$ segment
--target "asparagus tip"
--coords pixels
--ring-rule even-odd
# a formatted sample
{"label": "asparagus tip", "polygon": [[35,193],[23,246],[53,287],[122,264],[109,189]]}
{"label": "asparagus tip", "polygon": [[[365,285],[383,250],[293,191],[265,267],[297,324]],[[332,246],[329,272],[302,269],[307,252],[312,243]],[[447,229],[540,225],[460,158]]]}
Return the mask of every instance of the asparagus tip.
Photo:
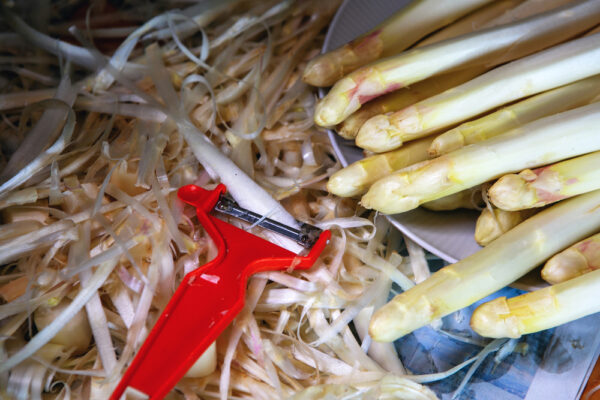
{"label": "asparagus tip", "polygon": [[334,173],[329,179],[327,183],[327,190],[331,193],[340,197],[350,197],[361,194],[365,188],[360,183],[366,178],[363,170],[352,165],[351,165]]}
{"label": "asparagus tip", "polygon": [[428,152],[431,157],[436,157],[458,149],[464,146],[465,144],[463,135],[459,132],[455,130],[451,130],[442,134],[434,139],[429,148]]}
{"label": "asparagus tip", "polygon": [[337,131],[340,136],[346,139],[355,139],[360,129],[364,123],[368,119],[357,117],[356,113],[351,115],[342,122],[338,127]]}
{"label": "asparagus tip", "polygon": [[483,304],[476,309],[472,315],[470,323],[472,329],[480,335],[485,337],[496,338],[519,338],[521,335],[517,319],[511,315],[511,311],[508,305],[506,297],[501,297]]}
{"label": "asparagus tip", "polygon": [[487,208],[485,208],[480,215],[476,222],[475,235],[476,242],[482,246],[486,246],[494,240],[523,221],[523,217],[519,211],[509,211],[498,209],[491,211]]}
{"label": "asparagus tip", "polygon": [[357,85],[351,77],[344,77],[335,84],[327,95],[318,102],[315,109],[314,120],[317,125],[325,127],[330,127],[340,123],[353,112],[360,108],[360,104],[355,96],[352,95]]}
{"label": "asparagus tip", "polygon": [[378,115],[371,118],[364,123],[360,129],[356,138],[356,145],[364,149],[376,152],[382,152],[396,149],[402,145],[402,140],[398,133],[390,123],[389,117],[385,115]]}
{"label": "asparagus tip", "polygon": [[332,85],[339,79],[343,77],[341,69],[339,64],[331,62],[330,58],[319,55],[310,61],[304,70],[302,79],[307,84],[318,87],[327,87]]}
{"label": "asparagus tip", "polygon": [[535,191],[527,184],[527,180],[523,178],[520,174],[509,174],[502,177],[490,187],[488,194],[491,202],[498,208],[509,211],[514,211],[529,208],[534,206],[537,200]]}
{"label": "asparagus tip", "polygon": [[393,214],[411,210],[418,207],[420,203],[418,198],[411,196],[399,195],[394,191],[403,186],[403,179],[391,176],[376,181],[361,199],[361,205],[369,209],[374,209],[386,214]]}
{"label": "asparagus tip", "polygon": [[391,342],[409,333],[418,328],[426,325],[431,322],[432,318],[433,310],[430,304],[425,297],[420,297],[417,302],[410,304],[406,304],[402,301],[403,297],[401,293],[390,302],[375,312],[369,324],[369,333],[373,340],[380,342]]}
{"label": "asparagus tip", "polygon": [[571,248],[557,254],[548,260],[544,266],[541,272],[542,279],[551,284],[555,284],[563,282],[581,275],[589,270],[587,261],[584,255],[575,249]]}

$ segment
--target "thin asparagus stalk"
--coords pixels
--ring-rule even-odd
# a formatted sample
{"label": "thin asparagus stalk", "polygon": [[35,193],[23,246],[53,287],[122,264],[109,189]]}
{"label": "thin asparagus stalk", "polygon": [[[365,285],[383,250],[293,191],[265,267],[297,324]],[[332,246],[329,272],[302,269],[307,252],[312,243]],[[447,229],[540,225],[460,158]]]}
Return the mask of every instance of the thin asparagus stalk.
{"label": "thin asparagus stalk", "polygon": [[455,311],[467,306],[511,283],[531,270],[549,257],[572,243],[589,235],[600,227],[600,191],[595,191],[566,200],[544,210],[513,228],[476,253],[456,263],[443,268],[421,283],[399,295],[375,313],[370,324],[370,333],[373,339],[379,341],[392,341]]}
{"label": "thin asparagus stalk", "polygon": [[486,246],[499,237],[523,221],[531,215],[531,212],[523,211],[507,211],[493,207],[484,209],[476,221],[475,233],[474,235],[476,242],[482,246]]}
{"label": "thin asparagus stalk", "polygon": [[597,270],[562,283],[531,292],[509,299],[502,297],[483,304],[476,309],[471,318],[471,327],[479,334],[486,337],[499,338],[503,337],[518,338],[523,335],[536,332],[554,327],[600,311],[600,299],[598,295],[600,288],[600,270]]}
{"label": "thin asparagus stalk", "polygon": [[338,171],[331,176],[327,184],[327,190],[331,193],[341,197],[350,197],[365,193],[372,183],[398,170],[421,161],[428,159],[428,155],[427,151],[433,138],[423,138],[395,151],[376,155],[362,159]]}
{"label": "thin asparagus stalk", "polygon": [[560,200],[600,188],[600,151],[589,154],[533,170],[527,169],[517,174],[508,174],[499,179],[489,190],[489,197],[494,205],[505,210],[519,210],[536,207],[542,207]]}
{"label": "thin asparagus stalk", "polygon": [[437,199],[496,178],[507,173],[540,166],[587,153],[600,150],[600,136],[597,132],[600,121],[600,103],[595,103],[541,119],[482,142],[467,146],[434,159],[423,162],[409,170],[397,172],[375,182],[361,200],[363,206],[390,214],[410,210],[425,202]]}
{"label": "thin asparagus stalk", "polygon": [[423,207],[432,211],[446,211],[455,210],[460,208],[469,209],[480,209],[483,204],[482,194],[480,185],[448,196],[443,197],[439,199],[424,203]]}
{"label": "thin asparagus stalk", "polygon": [[340,135],[347,139],[354,139],[358,133],[361,126],[370,118],[376,115],[400,110],[422,100],[437,94],[468,81],[473,78],[487,71],[489,68],[481,67],[473,67],[462,70],[445,74],[419,82],[409,88],[403,88],[383,96],[367,104],[352,114],[342,122],[337,130]]}
{"label": "thin asparagus stalk", "polygon": [[563,7],[529,18],[509,24],[487,29],[412,50],[375,62],[357,70],[338,81],[327,95],[318,104],[315,111],[315,122],[321,126],[332,126],[339,123],[369,100],[443,72],[462,67],[485,64],[489,66],[498,65],[559,43],[578,34],[595,25],[600,17],[600,3],[594,0],[580,0],[569,6]]}
{"label": "thin asparagus stalk", "polygon": [[[499,0],[486,5],[461,18],[448,26],[419,42],[415,47],[418,48],[452,38],[487,27],[490,22],[504,15],[507,11],[516,7],[524,1],[522,0]],[[503,23],[509,23],[514,21],[508,21]]]}
{"label": "thin asparagus stalk", "polygon": [[560,283],[600,268],[600,234],[596,234],[571,246],[565,250],[557,254],[548,260],[541,271],[541,275],[544,280],[552,284]]}
{"label": "thin asparagus stalk", "polygon": [[345,75],[360,67],[380,58],[399,53],[413,44],[421,38],[485,4],[491,0],[459,0],[439,2],[438,0],[418,0],[413,2],[370,31],[347,44],[337,49],[318,56],[309,63],[305,69],[303,79],[308,84],[321,87],[330,86]]}
{"label": "thin asparagus stalk", "polygon": [[476,120],[464,123],[459,126],[441,134],[432,143],[429,152],[433,158],[470,144],[482,141],[537,119],[578,107],[600,100],[597,96],[600,94],[600,76],[597,75],[589,78],[542,93],[492,113]]}

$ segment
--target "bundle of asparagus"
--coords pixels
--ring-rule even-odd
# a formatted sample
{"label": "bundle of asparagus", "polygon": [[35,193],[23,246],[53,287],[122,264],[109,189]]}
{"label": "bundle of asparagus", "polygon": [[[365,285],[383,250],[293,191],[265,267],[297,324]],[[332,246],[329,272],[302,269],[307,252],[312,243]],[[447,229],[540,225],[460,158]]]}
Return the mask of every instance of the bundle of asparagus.
{"label": "bundle of asparagus", "polygon": [[[480,334],[492,337],[516,337],[600,311],[600,300],[589,300],[600,275],[592,271],[588,279],[578,276],[596,269],[600,259],[597,233],[600,229],[598,210],[600,203],[600,141],[596,132],[600,122],[600,19],[600,2],[590,0],[541,2],[532,0],[513,2],[507,0],[484,5],[411,47],[406,45],[364,61],[366,65],[345,70],[315,109],[315,123],[325,127],[337,126],[338,133],[374,154],[333,174],[326,186],[331,193],[346,197],[362,195],[361,205],[392,215],[422,206],[435,211],[475,205],[469,193],[484,184],[483,198],[487,204],[477,222],[476,239],[485,249],[440,271],[398,296],[372,316],[370,332],[375,340],[390,341],[480,299],[510,283],[545,261],[542,277],[556,286],[513,299],[499,299],[480,307],[473,316],[472,327]],[[584,297],[589,304],[575,312],[568,307]],[[317,62],[334,61],[336,52],[320,55]]]}

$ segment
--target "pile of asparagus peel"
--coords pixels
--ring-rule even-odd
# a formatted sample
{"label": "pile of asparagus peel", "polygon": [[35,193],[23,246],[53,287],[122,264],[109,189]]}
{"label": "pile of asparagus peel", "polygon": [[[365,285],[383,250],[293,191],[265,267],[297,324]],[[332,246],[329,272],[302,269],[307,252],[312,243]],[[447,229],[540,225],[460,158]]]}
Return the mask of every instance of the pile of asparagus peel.
{"label": "pile of asparagus peel", "polygon": [[476,227],[476,239],[483,247],[480,251],[437,272],[380,308],[371,319],[370,334],[376,341],[391,341],[490,295],[544,263],[542,278],[552,285],[511,299],[499,298],[478,307],[471,318],[471,327],[484,337],[516,337],[552,327],[600,311],[600,233],[600,14],[600,0],[458,0],[454,1],[415,0],[377,27],[342,47],[314,58],[307,66],[303,78],[308,84],[332,88],[316,107],[314,118],[318,125],[332,128],[364,150],[367,157],[335,173],[328,182],[328,191],[342,197],[362,196],[361,205],[391,215],[422,206],[436,211],[464,207],[483,210]]}

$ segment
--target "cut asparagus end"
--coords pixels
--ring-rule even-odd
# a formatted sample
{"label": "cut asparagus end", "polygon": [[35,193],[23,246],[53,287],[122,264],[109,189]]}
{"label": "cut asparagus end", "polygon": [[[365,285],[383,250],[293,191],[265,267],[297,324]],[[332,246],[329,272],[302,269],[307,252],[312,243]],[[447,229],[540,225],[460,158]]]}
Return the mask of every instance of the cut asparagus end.
{"label": "cut asparagus end", "polygon": [[459,130],[453,129],[442,134],[437,137],[432,143],[430,147],[428,152],[431,157],[437,157],[443,154],[445,154],[465,146],[465,142],[463,136]]}
{"label": "cut asparagus end", "polygon": [[488,195],[491,202],[498,208],[509,211],[514,211],[534,207],[538,200],[535,189],[528,185],[527,177],[534,172],[527,170],[520,174],[509,174],[502,177],[489,188]]}
{"label": "cut asparagus end", "polygon": [[542,279],[551,284],[555,284],[563,282],[584,274],[590,271],[586,258],[576,248],[570,248],[554,256],[546,262],[541,272]]}
{"label": "cut asparagus end", "polygon": [[391,126],[389,119],[386,115],[378,115],[371,118],[362,125],[356,138],[356,145],[364,149],[375,152],[383,152],[395,149],[402,145],[402,139],[400,138],[398,130]]}

